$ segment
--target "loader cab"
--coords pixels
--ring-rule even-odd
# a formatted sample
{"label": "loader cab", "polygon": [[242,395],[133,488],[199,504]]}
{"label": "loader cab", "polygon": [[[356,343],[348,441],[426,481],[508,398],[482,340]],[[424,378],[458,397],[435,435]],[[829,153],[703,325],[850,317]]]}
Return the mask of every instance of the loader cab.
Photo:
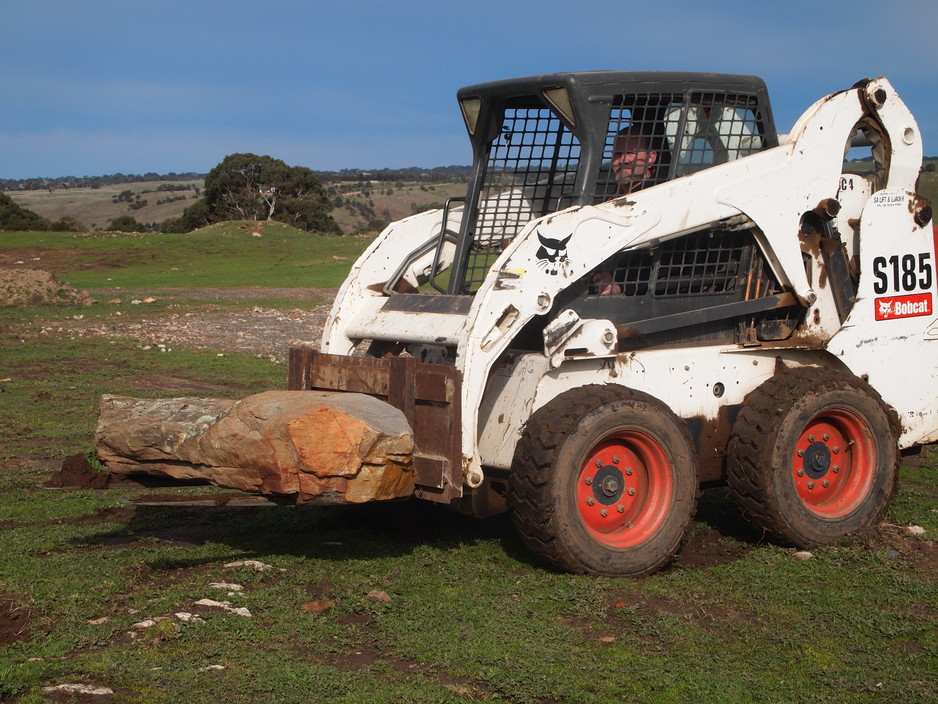
{"label": "loader cab", "polygon": [[[431,283],[438,291],[455,295],[476,293],[497,257],[529,221],[572,206],[597,204],[779,145],[764,81],[754,76],[671,72],[587,72],[533,76],[465,87],[456,93],[473,148],[473,165],[466,197],[448,201],[442,230],[455,244],[455,253],[445,281],[439,276],[431,276]],[[642,169],[619,169],[617,163],[645,159]]]}

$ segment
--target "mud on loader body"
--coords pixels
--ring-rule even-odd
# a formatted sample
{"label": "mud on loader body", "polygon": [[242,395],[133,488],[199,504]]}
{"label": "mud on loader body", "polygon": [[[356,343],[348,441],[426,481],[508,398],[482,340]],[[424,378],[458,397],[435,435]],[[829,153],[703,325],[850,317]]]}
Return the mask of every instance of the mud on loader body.
{"label": "mud on loader body", "polygon": [[[597,574],[643,576],[667,564],[686,538],[700,486],[727,481],[746,516],[779,541],[799,547],[827,543],[880,517],[895,491],[899,453],[938,439],[935,381],[935,250],[929,204],[915,193],[923,146],[915,120],[883,77],[818,100],[780,141],[763,81],[748,75],[594,72],[536,76],[466,87],[457,93],[475,156],[466,196],[390,225],[358,260],[336,299],[319,349],[291,349],[290,389],[371,395],[401,410],[413,434],[414,494],[482,516],[510,509],[524,543],[557,569]],[[875,167],[866,177],[845,172],[844,153],[859,144]]]}

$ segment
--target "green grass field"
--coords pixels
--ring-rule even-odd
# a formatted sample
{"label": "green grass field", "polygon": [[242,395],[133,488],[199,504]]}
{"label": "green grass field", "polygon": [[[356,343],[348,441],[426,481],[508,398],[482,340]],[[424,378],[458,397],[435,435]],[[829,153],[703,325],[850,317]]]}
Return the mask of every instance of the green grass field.
{"label": "green grass field", "polygon": [[0,233],[0,258],[7,251],[6,262],[23,261],[25,266],[53,271],[61,279],[80,289],[108,290],[131,289],[282,287],[339,287],[351,265],[372,239],[365,237],[321,237],[277,223],[220,223],[189,234],[41,233]]}
{"label": "green grass field", "polygon": [[[215,395],[234,397],[286,384],[284,366],[250,356],[178,349],[171,354],[142,354],[136,341],[55,333],[53,323],[96,313],[94,308],[0,308],[0,624],[0,702],[281,703],[502,702],[514,704],[597,703],[926,703],[938,701],[938,474],[938,455],[928,451],[902,468],[900,491],[884,522],[799,561],[791,550],[765,542],[747,528],[722,489],[705,492],[689,543],[671,568],[643,580],[599,579],[553,573],[530,559],[505,518],[475,521],[430,504],[403,503],[327,508],[150,505],[218,493],[205,487],[162,488],[54,489],[42,487],[67,457],[90,450],[100,393],[139,394],[133,380],[154,374],[213,386]],[[188,236],[84,237],[58,233],[0,234],[0,257],[34,252],[56,265],[63,279],[89,289],[222,287],[335,286],[367,239],[317,237],[274,229],[257,238],[234,225]],[[45,690],[63,684],[107,688],[101,696]],[[199,307],[183,299],[156,313],[182,315]],[[218,304],[251,307],[251,296]],[[230,603],[226,608],[196,604],[203,599]],[[923,537],[906,533],[909,524],[925,528]],[[43,323],[51,332],[28,337]]]}

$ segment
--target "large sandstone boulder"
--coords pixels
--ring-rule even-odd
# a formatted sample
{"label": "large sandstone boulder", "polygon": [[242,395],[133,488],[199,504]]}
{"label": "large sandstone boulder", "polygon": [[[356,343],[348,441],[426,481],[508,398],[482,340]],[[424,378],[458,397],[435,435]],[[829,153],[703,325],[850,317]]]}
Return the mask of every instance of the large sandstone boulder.
{"label": "large sandstone boulder", "polygon": [[95,438],[98,458],[113,473],[123,475],[146,474],[186,480],[201,479],[219,486],[266,494],[295,496],[298,503],[356,503],[409,496],[414,490],[415,473],[412,466],[413,434],[402,412],[378,399],[363,394],[303,391],[269,391],[237,401],[198,398],[142,399],[104,395]]}

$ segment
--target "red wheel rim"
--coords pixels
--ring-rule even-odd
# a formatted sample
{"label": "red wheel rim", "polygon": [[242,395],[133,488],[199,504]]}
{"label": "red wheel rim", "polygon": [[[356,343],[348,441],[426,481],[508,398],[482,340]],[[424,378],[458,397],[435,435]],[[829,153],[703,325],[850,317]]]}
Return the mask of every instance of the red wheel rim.
{"label": "red wheel rim", "polygon": [[831,409],[815,416],[808,424],[798,439],[793,456],[792,477],[799,497],[809,510],[819,516],[833,519],[845,516],[858,507],[867,496],[873,483],[876,467],[876,452],[875,441],[866,422],[856,414],[845,409]]}
{"label": "red wheel rim", "polygon": [[594,538],[606,545],[619,548],[637,545],[651,537],[660,527],[670,506],[672,493],[672,476],[670,463],[661,445],[654,439],[641,431],[625,430],[610,436],[593,447],[584,460],[577,479],[576,496],[577,508],[584,525]]}

